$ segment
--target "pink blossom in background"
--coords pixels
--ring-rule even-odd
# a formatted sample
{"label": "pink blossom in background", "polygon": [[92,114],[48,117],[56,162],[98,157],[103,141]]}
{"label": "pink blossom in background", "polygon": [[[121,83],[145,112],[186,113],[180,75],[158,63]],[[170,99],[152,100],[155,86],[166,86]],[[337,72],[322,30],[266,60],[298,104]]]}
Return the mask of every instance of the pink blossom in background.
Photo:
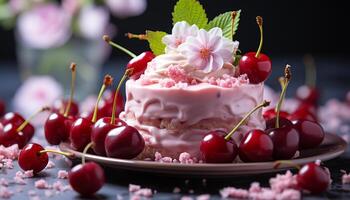
{"label": "pink blossom in background", "polygon": [[70,14],[72,15],[76,13],[80,7],[82,3],[80,0],[62,0],[62,8]]}
{"label": "pink blossom in background", "polygon": [[78,24],[80,32],[80,34],[84,37],[88,39],[100,39],[105,33],[106,35],[107,28],[109,24],[109,14],[106,7],[100,6],[96,6],[90,5],[88,6],[84,6],[81,10],[80,14],[78,18]]}
{"label": "pink blossom in background", "polygon": [[106,0],[106,3],[114,16],[118,17],[123,18],[141,15],[146,9],[147,5],[147,1],[145,0]]}
{"label": "pink blossom in background", "polygon": [[62,8],[55,4],[47,4],[38,5],[32,9],[25,12],[19,16],[17,24],[17,28],[19,36],[21,37],[25,45],[33,48],[44,49],[56,47],[63,45],[70,38],[71,34],[70,25],[71,27],[71,18],[69,14]]}
{"label": "pink blossom in background", "polygon": [[[52,105],[54,101],[62,96],[63,92],[62,86],[52,78],[49,76],[32,76],[25,81],[19,88],[16,92],[13,101],[14,110],[22,114],[27,117],[31,115],[44,106],[48,106]],[[35,122],[39,122],[43,123],[44,119],[48,116],[43,113],[43,115],[39,115],[34,119],[33,123],[36,124]]]}

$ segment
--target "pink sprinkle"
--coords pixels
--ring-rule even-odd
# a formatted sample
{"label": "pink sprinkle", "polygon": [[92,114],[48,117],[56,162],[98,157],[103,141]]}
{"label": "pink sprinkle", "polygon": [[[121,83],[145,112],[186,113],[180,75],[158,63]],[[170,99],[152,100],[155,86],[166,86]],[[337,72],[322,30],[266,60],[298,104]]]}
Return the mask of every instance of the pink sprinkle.
{"label": "pink sprinkle", "polygon": [[174,80],[167,78],[163,78],[165,79],[161,79],[159,82],[160,86],[167,88],[171,88],[171,87],[175,86],[176,82]]}
{"label": "pink sprinkle", "polygon": [[189,153],[185,152],[184,152],[179,155],[179,159],[180,163],[185,164],[192,164],[195,162],[191,159],[191,155]]}
{"label": "pink sprinkle", "polygon": [[129,192],[135,192],[141,189],[141,186],[140,185],[130,184],[129,185]]}
{"label": "pink sprinkle", "polygon": [[51,161],[49,161],[46,167],[46,169],[50,169],[55,167],[55,163]]}
{"label": "pink sprinkle", "polygon": [[293,189],[287,189],[285,190],[281,193],[276,196],[276,200],[299,200],[301,199],[301,195],[300,191]]}
{"label": "pink sprinkle", "polygon": [[347,184],[350,183],[350,172],[348,175],[345,170],[344,173],[342,176],[342,182],[343,184]]}
{"label": "pink sprinkle", "polygon": [[53,183],[52,188],[58,191],[62,191],[64,186],[63,185],[60,181],[57,181]]}
{"label": "pink sprinkle", "polygon": [[11,197],[13,194],[14,193],[7,188],[8,187],[0,186],[0,198],[7,199],[11,198]]}
{"label": "pink sprinkle", "polygon": [[5,186],[6,188],[9,184],[9,183],[5,178],[1,178],[0,181],[0,186]]}
{"label": "pink sprinkle", "polygon": [[156,162],[160,162],[162,158],[162,155],[158,152],[156,152],[155,155],[155,160]]}
{"label": "pink sprinkle", "polygon": [[67,179],[68,177],[68,172],[65,170],[59,170],[58,173],[57,178],[62,179]]}
{"label": "pink sprinkle", "polygon": [[208,194],[202,194],[204,195],[200,195],[196,197],[196,200],[209,200],[210,199],[210,195]]}
{"label": "pink sprinkle", "polygon": [[14,182],[17,184],[22,185],[26,185],[27,184],[25,180],[21,177],[17,176],[14,177]]}
{"label": "pink sprinkle", "polygon": [[180,82],[187,82],[188,80],[187,74],[186,74],[185,70],[181,68],[177,65],[172,65],[168,67],[168,76],[177,83]]}
{"label": "pink sprinkle", "polygon": [[2,167],[8,169],[13,169],[14,167],[13,160],[8,158],[4,158],[6,159],[2,159],[1,161],[3,165]]}
{"label": "pink sprinkle", "polygon": [[249,194],[249,192],[247,190],[243,189],[238,189],[234,187],[227,187],[220,190],[221,197],[224,198],[248,198]]}
{"label": "pink sprinkle", "polygon": [[174,160],[170,157],[165,157],[161,158],[161,161],[159,162],[166,163],[172,163],[173,161]]}
{"label": "pink sprinkle", "polygon": [[41,179],[35,182],[35,187],[39,189],[46,189],[50,188],[50,185],[43,179]]}
{"label": "pink sprinkle", "polygon": [[30,178],[34,176],[33,170],[29,170],[25,171],[23,175],[24,175],[24,178]]}
{"label": "pink sprinkle", "polygon": [[3,156],[3,159],[9,159],[13,160],[17,159],[17,158],[19,154],[19,149],[17,144],[14,144],[14,145],[7,147],[2,146],[4,145],[0,145],[0,157]]}
{"label": "pink sprinkle", "polygon": [[250,193],[255,193],[263,191],[262,190],[261,186],[260,188],[260,183],[256,182],[253,182],[250,187],[249,190]]}
{"label": "pink sprinkle", "polygon": [[296,175],[294,175],[288,170],[285,174],[281,175],[282,174],[277,174],[276,177],[270,179],[270,185],[271,189],[279,193],[286,189],[295,188],[297,188],[297,184]]}
{"label": "pink sprinkle", "polygon": [[142,188],[137,191],[133,193],[135,194],[133,195],[147,197],[152,197],[153,195],[153,193],[151,189],[147,188]]}

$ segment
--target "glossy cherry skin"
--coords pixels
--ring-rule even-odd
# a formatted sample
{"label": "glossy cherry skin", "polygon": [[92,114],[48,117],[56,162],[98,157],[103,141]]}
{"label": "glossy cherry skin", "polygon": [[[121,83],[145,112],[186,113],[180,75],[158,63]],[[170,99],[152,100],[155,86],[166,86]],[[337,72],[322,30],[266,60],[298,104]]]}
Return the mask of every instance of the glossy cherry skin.
{"label": "glossy cherry skin", "polygon": [[[57,113],[61,113],[62,114],[65,110],[67,106],[69,101],[64,99],[60,99],[60,100],[55,101],[52,107],[52,111]],[[71,104],[70,109],[68,113],[69,116],[77,116],[79,113],[79,105],[74,101],[72,101]]]}
{"label": "glossy cherry skin", "polygon": [[40,145],[35,143],[31,143],[27,145],[20,151],[18,158],[18,163],[21,168],[25,171],[29,170],[33,170],[34,173],[37,173],[43,170],[47,165],[49,160],[48,155],[47,153],[38,153],[43,150],[45,149]]}
{"label": "glossy cherry skin", "polygon": [[[266,122],[267,121],[271,119],[276,117],[276,112],[274,108],[267,110],[263,112],[263,116]],[[279,116],[282,117],[287,118],[290,114],[288,112],[284,111],[280,111]]]}
{"label": "glossy cherry skin", "polygon": [[330,179],[328,174],[323,168],[318,165],[314,163],[310,163],[305,165],[299,170],[299,171],[297,175],[297,182],[299,187],[310,192],[314,194],[318,194],[323,192],[326,191],[330,183]]}
{"label": "glossy cherry skin", "polygon": [[242,161],[247,162],[263,162],[272,160],[273,151],[274,145],[273,147],[273,142],[269,135],[267,135],[264,131],[256,129],[254,129],[249,132],[243,137],[239,146],[239,152],[238,150],[239,157]]}
{"label": "glossy cherry skin", "polygon": [[300,149],[304,149],[313,148],[319,146],[322,142],[325,136],[325,133],[321,125],[316,122],[307,120],[297,120],[293,122],[295,128],[299,133],[300,138],[300,142],[299,145]]}
{"label": "glossy cherry skin", "polygon": [[303,85],[298,88],[296,92],[296,98],[300,100],[302,102],[309,103],[307,104],[318,105],[319,95],[320,97],[319,92],[316,87],[305,85]]}
{"label": "glossy cherry skin", "polygon": [[105,145],[106,155],[109,157],[123,159],[132,159],[136,157],[143,151],[145,146],[145,142],[142,136],[138,131],[138,130],[133,127],[126,125],[127,126],[122,126],[111,130],[107,135],[105,139]]}
{"label": "glossy cherry skin", "polygon": [[74,149],[79,151],[83,151],[87,144],[88,145],[90,143],[91,139],[91,132],[93,124],[90,120],[83,118],[78,118],[72,125],[70,131],[70,137],[69,135],[71,145]]}
{"label": "glossy cherry skin", "polygon": [[5,114],[6,106],[5,108],[5,104],[1,99],[0,101],[0,117],[1,117]]}
{"label": "glossy cherry skin", "polygon": [[0,124],[0,145],[2,145],[6,147],[8,147],[12,145],[17,144],[20,149],[22,148],[28,143],[29,139],[25,134],[23,131],[18,132],[17,129],[17,127],[10,123],[9,123],[5,125]]}
{"label": "glossy cherry skin", "polygon": [[260,83],[266,80],[269,76],[271,74],[272,66],[270,58],[266,55],[262,53],[261,52],[258,58],[255,57],[256,53],[257,52],[249,52],[242,56],[242,57],[239,62],[239,70],[240,74],[247,74],[247,75],[251,84],[256,84]]}
{"label": "glossy cherry skin", "polygon": [[97,155],[105,156],[106,155],[105,146],[105,139],[110,130],[117,128],[121,126],[125,126],[127,124],[126,123],[118,118],[115,118],[115,120],[114,124],[110,124],[111,118],[109,117],[105,117],[100,119],[92,126],[91,135],[91,141],[93,142],[93,146],[92,147],[94,151]]}
{"label": "glossy cherry skin", "polygon": [[287,117],[288,119],[293,121],[294,120],[299,120],[303,119],[304,120],[308,120],[317,122],[318,120],[316,115],[312,113],[312,111],[308,108],[298,107],[292,114]]}
{"label": "glossy cherry skin", "polygon": [[129,61],[127,65],[127,69],[133,69],[130,77],[133,79],[138,79],[140,76],[145,70],[147,66],[148,62],[149,62],[155,58],[155,55],[150,51],[146,51],[137,56]]}
{"label": "glossy cherry skin", "polygon": [[225,140],[225,133],[220,131],[212,131],[207,134],[202,140],[200,144],[200,148],[201,156],[204,162],[209,163],[231,163],[236,157],[238,153],[238,148],[235,142],[231,140],[229,141]]}
{"label": "glossy cherry skin", "polygon": [[[287,118],[281,117],[279,119],[279,125],[280,127],[289,126],[293,126],[293,123],[289,120]],[[268,130],[274,128],[275,128],[276,124],[276,118],[271,118],[271,119],[266,121],[266,130]]]}
{"label": "glossy cherry skin", "polygon": [[69,173],[68,176],[69,182],[72,188],[77,192],[83,196],[90,196],[94,194],[104,185],[105,181],[105,177],[103,169],[96,163],[94,162],[86,162],[88,163],[76,165]]}
{"label": "glossy cherry skin", "polygon": [[75,120],[73,116],[66,117],[61,114],[57,113],[52,113],[48,118],[45,123],[44,127],[45,137],[48,143],[52,145],[57,145],[64,141],[65,141],[69,138],[70,128],[73,123]]}
{"label": "glossy cherry skin", "polygon": [[[11,112],[4,114],[3,118],[0,119],[0,124],[1,122],[4,126],[11,123],[14,127],[18,128],[21,124],[25,122],[25,120],[20,114],[12,112]],[[34,126],[29,123],[24,127],[24,128],[22,131],[26,136],[28,139],[28,141],[32,138],[35,132],[35,130]]]}
{"label": "glossy cherry skin", "polygon": [[280,127],[278,128],[271,128],[267,130],[266,131],[266,132],[271,138],[274,144],[273,157],[274,160],[278,160],[291,159],[295,154],[299,148],[299,134],[294,128],[293,123],[288,120],[284,118],[279,118],[286,122],[281,123],[282,120],[280,120]]}

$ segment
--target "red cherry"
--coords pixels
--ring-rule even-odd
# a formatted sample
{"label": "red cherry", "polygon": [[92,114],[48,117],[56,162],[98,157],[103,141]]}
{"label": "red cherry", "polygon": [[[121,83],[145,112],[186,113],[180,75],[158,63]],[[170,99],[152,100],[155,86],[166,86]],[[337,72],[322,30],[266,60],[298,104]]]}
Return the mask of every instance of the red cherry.
{"label": "red cherry", "polygon": [[305,190],[309,191],[314,194],[318,194],[323,192],[326,191],[330,183],[330,180],[329,175],[323,168],[318,165],[314,163],[310,163],[305,165],[299,170],[299,172],[297,176],[297,182],[299,187]]}
{"label": "red cherry", "polygon": [[323,129],[321,125],[316,122],[307,120],[295,120],[297,121],[293,121],[294,126],[297,131],[299,132],[300,140],[299,145],[300,149],[314,148],[321,144],[324,138],[325,134]]}
{"label": "red cherry", "polygon": [[[25,122],[25,120],[20,114],[12,112],[11,112],[4,114],[3,118],[0,119],[0,123],[4,125],[4,126],[8,124],[12,124],[14,128],[15,127],[18,128],[21,124]],[[23,129],[22,131],[26,136],[28,139],[28,141],[32,138],[35,132],[35,128],[29,122]]]}
{"label": "red cherry", "polygon": [[122,126],[111,130],[107,135],[105,139],[105,147],[106,153],[108,157],[124,159],[132,159],[136,157],[143,151],[145,146],[145,142],[142,136],[138,131],[138,130],[133,127],[126,125],[127,126]]}
{"label": "red cherry", "polygon": [[256,20],[259,27],[260,33],[260,43],[257,52],[250,52],[243,55],[239,62],[239,70],[240,74],[247,74],[247,75],[249,79],[250,83],[255,84],[261,83],[267,79],[271,73],[271,70],[272,66],[270,58],[266,55],[262,53],[261,52],[263,41],[263,19],[259,16],[257,16]]}
{"label": "red cherry", "polygon": [[64,115],[57,113],[52,113],[48,118],[45,123],[44,126],[45,137],[48,143],[52,145],[57,145],[64,141],[66,141],[69,137],[70,129],[74,119],[72,116],[68,117],[65,117]]}
{"label": "red cherry", "polygon": [[[273,108],[270,109],[263,112],[263,116],[266,122],[267,121],[271,119],[276,117],[276,110]],[[281,116],[279,117],[287,118],[290,114],[288,112],[284,111],[280,111],[279,115]]]}
{"label": "red cherry", "polygon": [[105,139],[110,130],[111,130],[118,127],[127,125],[126,123],[118,118],[115,118],[114,123],[110,123],[111,121],[111,117],[105,117],[100,119],[96,122],[92,128],[91,133],[91,140],[93,144],[92,147],[94,151],[97,155],[105,156],[106,155],[105,146]]}
{"label": "red cherry", "polygon": [[200,149],[203,161],[207,163],[229,163],[233,162],[236,157],[238,152],[238,148],[235,142],[231,140],[227,141],[225,138],[226,133],[221,132],[217,131],[212,131],[207,134],[203,139],[200,144]]}
{"label": "red cherry", "polygon": [[247,74],[250,83],[255,84],[261,83],[267,79],[271,73],[272,66],[270,58],[266,55],[262,53],[260,53],[259,57],[255,57],[256,53],[257,52],[249,52],[245,54],[244,54],[240,60],[239,63],[239,70],[240,74]]}
{"label": "red cherry", "polygon": [[131,59],[127,65],[127,69],[132,69],[131,73],[129,76],[133,79],[137,79],[139,78],[141,74],[143,74],[146,68],[148,63],[155,58],[155,56],[152,52],[148,51],[146,51],[135,57]]}
{"label": "red cherry", "polygon": [[[278,128],[271,128],[266,131],[269,136],[270,136],[272,140],[274,145],[273,157],[276,161],[277,160],[291,159],[295,154],[299,148],[299,134],[294,128],[292,122],[286,119],[285,118],[280,118],[280,127]],[[283,124],[281,123],[282,119],[284,120]]]}
{"label": "red cherry", "polygon": [[88,162],[88,163],[76,165],[69,173],[68,177],[70,185],[75,191],[84,196],[89,196],[94,194],[104,185],[105,181],[105,177],[103,169],[96,163],[94,162]]}
{"label": "red cherry", "polygon": [[[293,123],[289,120],[287,118],[281,117],[279,119],[279,125],[280,127],[289,126],[293,126]],[[266,121],[266,130],[268,130],[276,127],[276,118],[276,117],[269,120]]]}
{"label": "red cherry", "polygon": [[[65,110],[68,104],[69,100],[61,100],[63,99],[55,101],[52,107],[52,111],[58,113],[63,113]],[[79,113],[79,105],[74,101],[72,101],[71,104],[70,109],[68,113],[69,116],[77,116]]]}
{"label": "red cherry", "polygon": [[249,132],[243,137],[239,146],[239,156],[242,161],[247,162],[261,162],[268,161],[272,160],[273,151],[273,147],[274,148],[272,139],[267,135],[264,131],[256,129],[254,129]]}
{"label": "red cherry", "polygon": [[17,131],[17,127],[10,123],[3,126],[4,125],[0,124],[0,145],[2,145],[6,147],[8,147],[17,143],[19,148],[22,148],[28,143],[29,139],[26,134],[22,131]]}
{"label": "red cherry", "polygon": [[6,109],[5,104],[1,99],[0,101],[0,117],[2,117],[5,113],[5,109],[6,111],[5,107]]}
{"label": "red cherry", "polygon": [[48,155],[45,151],[45,153],[39,153],[45,149],[40,145],[35,143],[32,143],[27,145],[20,151],[20,153],[18,157],[18,163],[21,168],[25,171],[29,170],[33,170],[34,173],[37,173],[41,171],[45,168],[48,163],[49,160]]}
{"label": "red cherry", "polygon": [[317,105],[319,98],[319,92],[316,87],[305,85],[303,85],[298,88],[296,92],[296,98],[303,102],[313,105]]}
{"label": "red cherry", "polygon": [[71,146],[75,149],[79,151],[81,151],[84,149],[86,145],[90,143],[91,133],[91,128],[93,125],[94,124],[90,120],[83,118],[78,118],[72,125],[70,130],[69,139],[70,137]]}
{"label": "red cherry", "polygon": [[295,110],[292,114],[287,117],[288,119],[293,121],[296,120],[308,120],[317,122],[318,120],[316,116],[317,115],[315,115],[308,109],[304,109],[301,107],[299,107],[299,108]]}

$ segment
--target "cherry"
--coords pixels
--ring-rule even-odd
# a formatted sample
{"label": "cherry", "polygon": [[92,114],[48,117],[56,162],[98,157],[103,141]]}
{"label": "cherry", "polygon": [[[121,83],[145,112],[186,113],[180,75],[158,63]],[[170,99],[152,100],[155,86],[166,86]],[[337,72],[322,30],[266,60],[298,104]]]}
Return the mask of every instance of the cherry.
{"label": "cherry", "polygon": [[247,74],[247,75],[249,79],[250,83],[255,84],[261,83],[267,79],[271,73],[271,61],[269,57],[261,52],[263,41],[263,21],[262,17],[258,16],[257,16],[256,20],[259,27],[260,33],[260,43],[257,52],[249,52],[243,55],[239,62],[239,70],[240,74]]}
{"label": "cherry", "polygon": [[72,102],[73,102],[74,90],[75,86],[76,72],[76,65],[77,64],[73,63],[70,65],[71,75],[72,73],[71,89],[70,98],[66,108],[63,114],[58,113],[54,112],[50,115],[49,116],[45,123],[44,127],[45,137],[48,143],[52,145],[57,145],[61,143],[59,142],[66,141],[69,137],[69,135],[71,126],[76,119],[76,117],[74,116],[70,116],[69,114]]}
{"label": "cherry", "polygon": [[143,151],[145,146],[145,142],[142,136],[138,131],[138,130],[131,126],[126,125],[116,128],[112,129],[107,135],[105,139],[105,145],[106,155],[109,157],[123,159],[132,159],[136,157]]}
{"label": "cherry", "polygon": [[[265,120],[266,121],[267,121],[276,117],[276,111],[273,107],[272,109],[267,110],[263,112],[263,116]],[[290,114],[288,112],[284,111],[280,111],[280,114],[279,112],[280,117],[282,117],[287,118]]]}
{"label": "cherry", "polygon": [[0,102],[0,117],[2,117],[5,113],[6,108],[5,110],[5,104],[1,99]]}
{"label": "cherry", "polygon": [[324,138],[325,134],[323,129],[321,125],[316,122],[307,120],[300,119],[302,120],[297,120],[293,122],[295,129],[299,132],[300,140],[299,145],[300,149],[305,149],[312,148],[316,147],[321,144]]}
{"label": "cherry", "polygon": [[22,148],[30,141],[34,134],[34,127],[28,122],[30,121],[38,114],[49,109],[48,107],[44,107],[41,109],[26,120],[23,119],[19,114],[11,113],[7,113],[5,116],[2,120],[0,128],[0,144],[5,146],[6,147],[16,144],[18,144],[18,148]]}
{"label": "cherry", "polygon": [[45,168],[48,163],[49,160],[47,152],[55,153],[63,155],[69,157],[73,156],[71,155],[73,154],[54,150],[45,150],[40,144],[34,143],[30,143],[23,147],[23,148],[20,152],[18,158],[18,163],[21,168],[25,171],[29,170],[33,170],[34,173],[37,173],[41,171]]}
{"label": "cherry", "polygon": [[243,137],[239,146],[239,157],[242,161],[247,162],[261,162],[268,161],[272,160],[273,151],[274,145],[273,147],[273,142],[269,135],[268,135],[262,130],[254,129],[250,131]]}
{"label": "cherry", "polygon": [[[281,117],[279,119],[279,126],[282,127],[287,126],[291,126],[289,127],[293,126],[293,123],[289,120],[287,118]],[[266,130],[272,129],[276,127],[276,118],[276,117],[269,120],[266,121]]]}
{"label": "cherry", "polygon": [[299,170],[297,177],[297,182],[299,187],[310,192],[314,194],[318,194],[323,192],[326,191],[330,183],[330,179],[328,173],[321,167],[315,163],[309,163],[305,165]]}
{"label": "cherry", "polygon": [[105,181],[105,177],[103,169],[96,163],[94,162],[90,162],[86,163],[77,165],[69,172],[68,176],[69,182],[71,186],[75,191],[84,196],[90,196],[94,194],[104,185]]}
{"label": "cherry", "polygon": [[91,120],[84,118],[79,118],[71,125],[70,134],[70,138],[71,146],[75,149],[79,151],[82,151],[86,145],[88,145],[91,141],[91,132],[93,124],[96,122],[98,110],[98,106],[106,87],[110,86],[112,83],[113,78],[109,75],[105,75],[104,81],[99,93],[95,106],[93,116]]}
{"label": "cherry", "polygon": [[103,38],[103,40],[114,47],[119,48],[117,49],[121,50],[126,53],[133,58],[128,62],[126,70],[128,76],[134,79],[138,79],[143,72],[144,72],[147,67],[148,62],[149,62],[155,58],[155,56],[152,52],[148,51],[144,52],[137,56],[136,55],[125,48],[111,41],[110,37],[106,35],[104,35]]}
{"label": "cherry", "polygon": [[222,131],[212,131],[207,134],[202,140],[200,144],[200,150],[202,158],[205,162],[210,163],[228,163],[233,162],[236,157],[238,152],[238,148],[236,144],[232,139],[232,136],[235,132],[249,117],[252,113],[261,108],[269,105],[269,102],[265,101],[255,107],[243,117],[243,118],[228,134]]}
{"label": "cherry", "polygon": [[301,119],[313,121],[317,122],[318,120],[316,114],[312,113],[315,111],[310,110],[310,108],[308,107],[300,106],[291,114],[287,118],[293,121],[293,120],[297,120]]}
{"label": "cherry", "polygon": [[[52,107],[52,111],[58,113],[64,113],[64,110],[67,108],[68,104],[69,101],[67,100],[61,99],[56,101],[55,101]],[[68,113],[69,116],[77,116],[79,113],[79,105],[74,101],[72,101],[71,104],[70,109]]]}

